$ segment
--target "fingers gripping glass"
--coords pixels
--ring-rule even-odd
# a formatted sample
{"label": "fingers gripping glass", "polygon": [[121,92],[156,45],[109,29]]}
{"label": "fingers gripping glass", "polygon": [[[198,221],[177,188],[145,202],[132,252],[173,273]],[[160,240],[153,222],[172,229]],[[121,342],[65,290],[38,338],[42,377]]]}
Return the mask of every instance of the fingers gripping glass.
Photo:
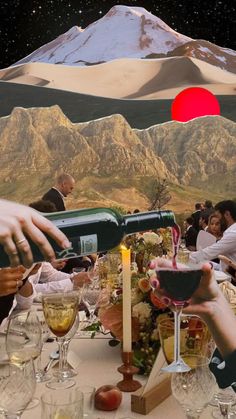
{"label": "fingers gripping glass", "polygon": [[174,361],[168,366],[163,368],[162,370],[168,372],[182,372],[189,371],[190,367],[183,360],[180,355],[180,319],[183,307],[185,307],[188,301],[196,290],[198,288],[202,274],[201,267],[198,265],[181,265],[181,268],[177,267],[173,268],[170,267],[157,269],[156,273],[160,284],[160,289],[167,298],[171,300],[171,308],[174,314]]}

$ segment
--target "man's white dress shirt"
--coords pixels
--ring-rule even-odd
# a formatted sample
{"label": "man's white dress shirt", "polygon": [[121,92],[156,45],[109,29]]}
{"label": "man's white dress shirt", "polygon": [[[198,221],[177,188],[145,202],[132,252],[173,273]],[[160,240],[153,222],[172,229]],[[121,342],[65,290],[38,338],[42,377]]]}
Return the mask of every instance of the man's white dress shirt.
{"label": "man's white dress shirt", "polygon": [[[236,222],[229,227],[225,231],[221,239],[215,243],[203,249],[191,253],[190,258],[193,261],[197,263],[203,261],[211,260],[216,258],[220,255],[223,255],[229,258],[236,263]],[[221,266],[223,270],[227,266],[221,262]]]}

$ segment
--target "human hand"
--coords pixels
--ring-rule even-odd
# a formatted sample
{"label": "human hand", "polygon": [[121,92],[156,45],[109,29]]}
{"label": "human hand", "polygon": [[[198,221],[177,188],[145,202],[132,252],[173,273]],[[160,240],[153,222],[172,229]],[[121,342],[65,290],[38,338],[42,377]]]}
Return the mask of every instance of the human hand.
{"label": "human hand", "polygon": [[236,263],[234,262],[229,258],[223,255],[219,255],[218,258],[227,265],[236,270]]}
{"label": "human hand", "polygon": [[61,270],[65,267],[67,261],[65,260],[55,260],[51,262],[51,266],[52,265],[54,269]]}
{"label": "human hand", "polygon": [[[214,304],[217,302],[218,298],[221,294],[217,283],[214,277],[214,271],[209,263],[205,263],[201,269],[203,273],[199,286],[190,299],[187,306],[183,309],[183,313],[188,314],[202,315],[207,314],[212,310]],[[155,294],[161,299],[161,301],[171,308],[171,300],[166,297],[163,291],[160,286],[157,276],[153,275],[150,279],[151,284]],[[160,258],[157,258],[152,261],[150,265],[150,269],[167,268],[172,268],[172,261]],[[182,266],[181,264],[177,264],[178,268]]]}
{"label": "human hand", "polygon": [[25,235],[31,239],[39,248],[46,260],[51,261],[56,257],[50,244],[44,234],[45,233],[54,239],[62,249],[69,247],[70,243],[64,234],[48,220],[35,210],[26,206],[5,200],[0,199],[0,243],[8,255],[12,268],[21,264],[19,256],[21,256],[22,262],[25,267],[30,267],[34,261],[29,243]]}
{"label": "human hand", "polygon": [[19,266],[15,268],[6,268],[0,269],[0,296],[4,296],[15,293],[17,292],[19,287],[23,286],[23,277],[24,273],[26,270],[23,266]]}
{"label": "human hand", "polygon": [[75,288],[81,288],[85,284],[91,283],[91,281],[88,273],[86,272],[80,272],[78,273],[73,275],[71,278]]}

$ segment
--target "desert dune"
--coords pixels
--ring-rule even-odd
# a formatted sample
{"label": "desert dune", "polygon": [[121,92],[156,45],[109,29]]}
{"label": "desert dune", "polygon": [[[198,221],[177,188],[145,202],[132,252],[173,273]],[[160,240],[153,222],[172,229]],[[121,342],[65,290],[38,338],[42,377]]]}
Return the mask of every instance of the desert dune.
{"label": "desert dune", "polygon": [[171,58],[149,59],[119,59],[96,65],[83,67],[67,66],[58,64],[38,63],[30,63],[17,65],[6,69],[0,70],[0,80],[2,81],[40,86],[91,95],[111,98],[124,99],[171,99],[175,97],[178,92],[187,87],[195,85],[204,87],[210,90],[213,94],[226,95],[231,95],[236,94],[236,75],[205,62],[194,58],[184,57],[169,57]]}

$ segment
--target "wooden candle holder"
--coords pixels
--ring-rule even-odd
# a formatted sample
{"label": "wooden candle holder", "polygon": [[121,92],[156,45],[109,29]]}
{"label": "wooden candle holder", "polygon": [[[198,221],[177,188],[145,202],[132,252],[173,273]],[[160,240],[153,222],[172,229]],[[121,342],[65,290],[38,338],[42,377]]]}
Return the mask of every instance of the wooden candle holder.
{"label": "wooden candle holder", "polygon": [[118,366],[118,370],[122,375],[123,373],[123,380],[117,383],[117,386],[121,391],[126,392],[131,392],[135,391],[141,387],[142,386],[140,382],[136,380],[133,380],[133,375],[139,371],[140,370],[136,367],[132,365],[133,356],[133,352],[122,352],[122,359],[123,363],[119,368]]}

